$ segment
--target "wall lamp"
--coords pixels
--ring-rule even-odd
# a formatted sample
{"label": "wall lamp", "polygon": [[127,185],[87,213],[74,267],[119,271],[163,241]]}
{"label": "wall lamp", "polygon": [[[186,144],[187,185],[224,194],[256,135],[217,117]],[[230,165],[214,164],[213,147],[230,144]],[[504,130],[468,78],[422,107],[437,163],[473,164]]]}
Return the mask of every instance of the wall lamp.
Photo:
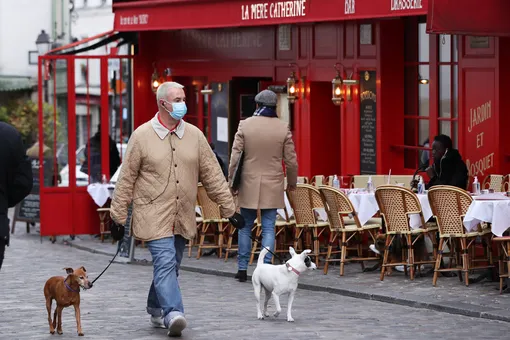
{"label": "wall lamp", "polygon": [[297,68],[298,76],[296,79],[296,72],[292,70],[291,74],[287,80],[287,98],[290,104],[294,104],[299,95],[303,100],[306,95],[306,91],[305,87],[306,79],[305,77],[299,77],[299,69],[295,63],[290,63],[289,66],[293,66]]}
{"label": "wall lamp", "polygon": [[423,76],[419,75],[419,83],[423,85],[425,85],[429,84],[429,80],[427,79],[421,77]]}
{"label": "wall lamp", "polygon": [[154,70],[151,79],[151,84],[152,90],[155,94],[157,91],[157,90],[161,83],[159,75],[158,75],[155,63],[153,63],[153,68]]}
{"label": "wall lamp", "polygon": [[[340,71],[337,66],[343,64],[339,63],[335,63],[334,67],[336,71],[336,75],[332,82],[332,101],[335,105],[339,106],[346,99],[350,102],[352,101],[352,91],[351,87],[359,84],[359,80],[353,79],[353,72],[347,79],[343,80],[340,74]],[[346,98],[344,99],[344,91]],[[343,87],[345,86],[345,92]]]}

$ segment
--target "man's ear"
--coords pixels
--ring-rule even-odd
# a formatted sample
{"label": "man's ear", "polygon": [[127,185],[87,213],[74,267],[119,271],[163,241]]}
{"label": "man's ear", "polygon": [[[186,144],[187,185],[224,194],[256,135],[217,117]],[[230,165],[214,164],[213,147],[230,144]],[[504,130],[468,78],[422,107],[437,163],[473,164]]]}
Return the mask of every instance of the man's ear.
{"label": "man's ear", "polygon": [[82,269],[85,273],[86,271],[86,270],[84,266],[81,266],[80,269]]}
{"label": "man's ear", "polygon": [[66,272],[68,274],[72,274],[74,272],[73,268],[65,267],[67,268],[63,268]]}

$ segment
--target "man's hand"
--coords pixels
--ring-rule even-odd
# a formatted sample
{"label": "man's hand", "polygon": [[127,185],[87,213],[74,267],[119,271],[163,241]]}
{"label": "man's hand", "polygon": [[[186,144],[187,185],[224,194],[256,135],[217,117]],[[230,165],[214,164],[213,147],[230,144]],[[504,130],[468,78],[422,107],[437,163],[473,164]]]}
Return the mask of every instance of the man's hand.
{"label": "man's hand", "polygon": [[291,191],[295,191],[297,187],[296,185],[288,185],[288,190]]}
{"label": "man's hand", "polygon": [[125,231],[123,230],[125,229],[123,225],[118,224],[112,221],[110,228],[111,235],[114,241],[120,241],[124,236]]}
{"label": "man's hand", "polygon": [[243,229],[245,226],[245,221],[243,217],[243,216],[236,212],[233,216],[229,218],[229,220],[232,226],[233,226],[237,229]]}

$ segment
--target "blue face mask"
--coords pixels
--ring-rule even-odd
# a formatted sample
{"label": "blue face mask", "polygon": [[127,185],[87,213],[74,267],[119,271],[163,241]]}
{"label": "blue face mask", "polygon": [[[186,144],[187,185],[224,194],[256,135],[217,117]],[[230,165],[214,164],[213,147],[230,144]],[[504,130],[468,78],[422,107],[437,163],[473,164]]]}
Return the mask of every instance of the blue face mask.
{"label": "blue face mask", "polygon": [[173,110],[172,112],[168,111],[168,108],[167,110],[172,118],[176,120],[180,120],[186,115],[187,111],[187,107],[185,102],[173,102],[175,103],[171,103]]}

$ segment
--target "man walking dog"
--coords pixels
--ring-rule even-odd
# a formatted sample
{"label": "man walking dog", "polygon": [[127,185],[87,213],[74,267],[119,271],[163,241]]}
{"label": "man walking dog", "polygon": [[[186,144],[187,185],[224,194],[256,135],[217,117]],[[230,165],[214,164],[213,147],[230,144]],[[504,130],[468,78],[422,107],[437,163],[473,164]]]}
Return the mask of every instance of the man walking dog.
{"label": "man walking dog", "polygon": [[209,197],[219,205],[222,216],[228,218],[235,227],[244,227],[242,217],[235,212],[235,204],[217,160],[204,135],[199,129],[183,120],[187,110],[183,86],[174,82],[165,82],[157,89],[157,105],[159,110],[153,118],[135,130],[130,138],[111,205],[111,217],[117,223],[112,228],[112,235],[117,241],[123,236],[129,204],[133,203],[132,224],[132,232],[135,238],[146,241],[153,260],[154,275],[147,302],[147,311],[151,316],[152,326],[168,328],[168,336],[179,336],[187,324],[185,319],[182,298],[177,278],[179,267],[187,240],[194,238],[196,231],[195,206],[199,179],[204,186]]}
{"label": "man walking dog", "polygon": [[[242,215],[247,225],[252,226],[257,216],[257,210],[261,209],[262,239],[262,246],[274,251],[276,213],[278,208],[284,208],[284,176],[282,160],[285,164],[289,190],[295,190],[297,183],[297,172],[298,168],[295,150],[291,132],[287,123],[279,120],[276,112],[277,100],[276,94],[269,90],[265,90],[256,95],[255,100],[257,108],[252,117],[240,122],[232,149],[229,171],[229,183],[233,180],[234,173],[242,152],[244,159],[241,174],[238,200]],[[245,228],[239,231],[238,239],[239,249],[237,277],[241,283],[247,281],[247,269],[251,248],[250,236],[252,228]],[[268,254],[265,258],[265,263],[270,263],[272,255]]]}

